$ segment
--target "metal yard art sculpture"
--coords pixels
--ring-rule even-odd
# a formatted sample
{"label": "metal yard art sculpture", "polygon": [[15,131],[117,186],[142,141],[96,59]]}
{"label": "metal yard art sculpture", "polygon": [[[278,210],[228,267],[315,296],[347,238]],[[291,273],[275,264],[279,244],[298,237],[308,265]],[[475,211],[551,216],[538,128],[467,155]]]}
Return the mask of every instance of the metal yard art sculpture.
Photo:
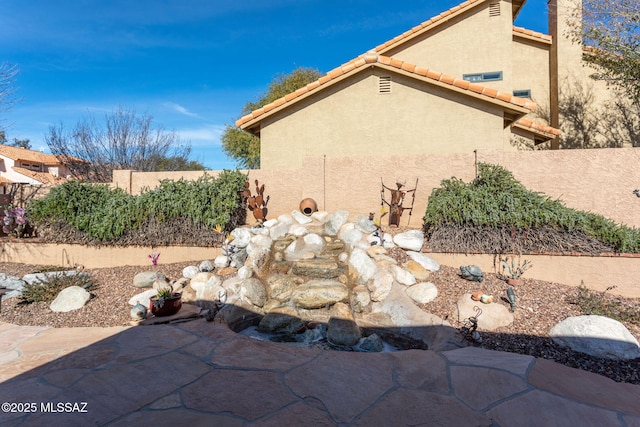
{"label": "metal yard art sculpture", "polygon": [[[387,205],[389,210],[389,226],[399,226],[402,214],[405,210],[409,210],[409,224],[415,200],[415,192],[417,188],[418,180],[417,178],[414,189],[408,190],[403,190],[404,184],[399,182],[396,182],[397,189],[393,189],[385,186],[381,177],[381,205],[383,210]],[[405,198],[408,193],[412,194],[411,207],[404,207]],[[385,197],[385,190],[390,192],[390,201],[387,201]],[[387,214],[387,212],[383,212],[381,218]]]}
{"label": "metal yard art sculpture", "polygon": [[255,218],[259,224],[262,224],[266,219],[268,209],[267,208],[267,204],[271,196],[264,196],[265,184],[259,185],[259,182],[256,178],[255,182],[256,190],[256,195],[251,195],[250,184],[248,180],[245,183],[245,188],[242,192],[242,195],[246,198],[248,209],[251,210]]}

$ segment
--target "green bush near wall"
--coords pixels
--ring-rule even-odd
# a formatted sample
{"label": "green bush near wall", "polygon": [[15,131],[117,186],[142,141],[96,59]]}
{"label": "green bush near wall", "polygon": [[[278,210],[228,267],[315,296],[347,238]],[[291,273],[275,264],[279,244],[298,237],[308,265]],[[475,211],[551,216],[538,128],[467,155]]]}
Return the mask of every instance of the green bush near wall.
{"label": "green bush near wall", "polygon": [[64,222],[98,240],[107,242],[118,238],[126,232],[138,230],[146,222],[150,220],[160,223],[178,219],[192,224],[197,227],[203,226],[209,229],[231,230],[244,221],[244,210],[240,193],[244,188],[246,175],[238,171],[229,171],[225,170],[216,178],[206,174],[194,181],[178,180],[162,180],[159,186],[152,190],[146,190],[137,196],[129,195],[121,189],[113,189],[105,184],[95,184],[71,181],[54,188],[45,198],[31,202],[27,210],[27,217],[36,227],[47,224]]}
{"label": "green bush near wall", "polygon": [[522,231],[545,227],[550,227],[565,233],[581,232],[613,248],[618,252],[640,253],[640,230],[616,223],[600,215],[568,208],[560,201],[527,189],[514,177],[512,173],[501,166],[484,163],[478,163],[478,176],[470,184],[454,177],[442,181],[439,188],[434,189],[430,197],[424,218],[424,227],[427,237],[438,227],[449,226],[465,226],[507,228]]}

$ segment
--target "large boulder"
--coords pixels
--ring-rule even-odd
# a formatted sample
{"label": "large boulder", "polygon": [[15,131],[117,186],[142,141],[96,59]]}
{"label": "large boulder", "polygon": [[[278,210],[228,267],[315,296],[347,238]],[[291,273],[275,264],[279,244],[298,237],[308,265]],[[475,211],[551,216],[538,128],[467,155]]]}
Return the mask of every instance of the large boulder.
{"label": "large boulder", "polygon": [[338,302],[347,301],[349,296],[349,289],[343,284],[337,281],[331,280],[312,280],[299,286],[292,294],[292,299],[295,305],[301,308],[310,309],[322,308],[334,304]]}
{"label": "large boulder", "polygon": [[345,346],[353,346],[357,344],[361,337],[361,332],[348,305],[343,303],[336,303],[331,309],[330,318],[327,325],[327,340],[334,345]]}
{"label": "large boulder", "polygon": [[419,230],[411,230],[397,234],[393,238],[393,242],[398,246],[403,249],[419,252],[422,248],[424,243],[424,233]]}
{"label": "large boulder", "polygon": [[564,347],[568,347],[575,351],[606,359],[623,360],[640,358],[640,345],[638,341],[623,324],[613,319],[597,315],[584,315],[580,316],[569,317],[554,326],[550,331],[550,335],[554,342]]}
{"label": "large boulder", "polygon": [[[493,331],[499,328],[510,325],[514,320],[514,316],[504,305],[497,303],[486,304],[476,301],[471,298],[471,294],[468,293],[461,296],[457,303],[457,320],[462,323],[471,317],[477,316],[477,320],[478,330],[485,331]],[[482,310],[479,316],[476,307]]]}
{"label": "large boulder", "polygon": [[414,301],[419,304],[424,304],[428,303],[432,301],[437,297],[438,291],[434,283],[427,282],[421,282],[407,288],[406,291],[407,295]]}
{"label": "large boulder", "polygon": [[416,262],[427,270],[432,272],[439,271],[440,267],[439,263],[428,256],[422,253],[413,251],[407,251],[406,254],[415,262]]}
{"label": "large boulder", "polygon": [[144,272],[137,273],[134,277],[133,282],[133,286],[139,288],[151,288],[156,280],[162,280],[167,281],[167,278],[162,273],[154,271],[148,271]]}
{"label": "large boulder", "polygon": [[83,307],[91,297],[89,292],[83,288],[78,286],[72,286],[62,290],[50,304],[50,309],[55,312],[67,312],[79,309]]}

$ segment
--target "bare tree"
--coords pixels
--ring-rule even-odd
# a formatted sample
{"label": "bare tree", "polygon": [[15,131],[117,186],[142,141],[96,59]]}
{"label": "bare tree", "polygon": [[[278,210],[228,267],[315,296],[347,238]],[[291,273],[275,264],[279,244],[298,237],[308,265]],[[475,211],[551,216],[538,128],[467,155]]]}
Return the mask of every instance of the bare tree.
{"label": "bare tree", "polygon": [[111,182],[113,170],[128,169],[144,171],[166,170],[168,158],[185,160],[182,162],[169,162],[169,164],[178,166],[187,162],[191,149],[190,143],[184,143],[174,131],[166,131],[162,126],[154,126],[152,116],[145,115],[137,116],[135,110],[120,107],[113,112],[105,114],[104,125],[99,124],[93,115],[80,119],[71,132],[65,131],[63,124],[49,127],[49,134],[44,138],[52,153],[58,156],[74,177],[95,182]]}
{"label": "bare tree", "polygon": [[[18,67],[5,62],[0,62],[0,114],[9,111],[16,101],[15,94],[16,89],[15,85],[16,77],[19,71]],[[2,129],[1,124],[2,120],[0,120],[0,129]]]}

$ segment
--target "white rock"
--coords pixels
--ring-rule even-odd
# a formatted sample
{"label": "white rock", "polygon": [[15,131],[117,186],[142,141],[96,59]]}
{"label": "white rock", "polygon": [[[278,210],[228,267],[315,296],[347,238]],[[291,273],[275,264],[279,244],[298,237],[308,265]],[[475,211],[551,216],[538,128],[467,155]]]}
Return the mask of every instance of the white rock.
{"label": "white rock", "polygon": [[419,252],[407,251],[406,253],[411,259],[419,264],[426,269],[433,272],[440,270],[440,264],[431,258],[424,254]]}
{"label": "white rock", "polygon": [[250,278],[253,274],[253,272],[251,268],[247,266],[243,266],[238,269],[237,273],[237,277],[242,280],[244,280]]}
{"label": "white rock", "polygon": [[410,230],[405,232],[397,234],[393,238],[393,240],[396,245],[404,249],[414,251],[419,251],[422,249],[424,242],[424,233],[419,230]]}
{"label": "white rock", "polygon": [[312,222],[312,219],[304,214],[298,210],[291,211],[291,215],[295,221],[296,221],[300,224],[307,224]]}
{"label": "white rock", "polygon": [[182,276],[190,279],[200,272],[199,268],[195,266],[186,266],[182,271]]}
{"label": "white rock", "polygon": [[[347,245],[351,248],[358,247],[358,243],[365,237],[362,232],[354,228],[344,231],[344,226],[340,231],[339,238]],[[366,245],[369,246],[371,245]]]}
{"label": "white rock", "polygon": [[395,243],[393,241],[393,237],[392,235],[388,233],[384,233],[382,239],[382,244],[384,248],[389,249],[395,247]]}
{"label": "white rock", "polygon": [[232,231],[231,235],[233,238],[231,244],[239,248],[245,248],[249,243],[251,239],[252,235],[251,231],[247,228],[237,228]]}
{"label": "white rock", "polygon": [[308,234],[304,235],[303,240],[305,244],[305,250],[313,253],[319,255],[324,249],[326,245],[325,239],[321,236],[317,234],[313,233]]}
{"label": "white rock", "polygon": [[283,214],[277,217],[278,222],[284,223],[290,225],[294,224],[294,221],[291,215],[285,214]]}
{"label": "white rock", "polygon": [[286,235],[289,229],[289,225],[285,223],[279,222],[281,223],[274,224],[269,230],[269,236],[272,240],[276,240]]}
{"label": "white rock", "polygon": [[200,272],[193,277],[190,281],[189,286],[197,292],[203,288],[203,287],[211,278],[216,277],[214,273],[210,272]]}
{"label": "white rock", "polygon": [[279,223],[277,219],[270,219],[266,221],[262,224],[264,226],[262,227],[270,228],[274,226]]}
{"label": "white rock", "polygon": [[145,288],[152,287],[154,282],[159,279],[163,280],[167,280],[165,276],[161,273],[153,271],[143,272],[137,273],[134,277],[133,282],[133,286],[139,288]]}
{"label": "white rock", "polygon": [[135,295],[128,301],[129,305],[136,305],[138,302],[146,307],[149,307],[150,298],[154,297],[156,294],[156,290],[152,289],[150,289]]}
{"label": "white rock", "polygon": [[308,233],[308,228],[303,225],[296,223],[289,225],[289,228],[288,233],[293,236],[300,237]]}
{"label": "white rock", "polygon": [[421,282],[407,288],[406,291],[407,295],[418,304],[425,304],[430,302],[434,300],[437,296],[438,292],[436,287],[434,283],[428,282]]}
{"label": "white rock", "polygon": [[50,309],[55,312],[68,312],[82,308],[90,298],[90,293],[81,287],[77,286],[72,286],[62,290],[50,304]]}
{"label": "white rock", "polygon": [[224,255],[218,255],[214,260],[214,266],[219,268],[223,268],[228,266],[229,264],[229,257],[228,257]]}
{"label": "white rock", "polygon": [[377,227],[372,220],[371,220],[367,217],[363,216],[359,216],[357,220],[355,225],[358,230],[365,234],[369,234],[375,232],[377,229]]}
{"label": "white rock", "polygon": [[258,307],[263,307],[267,300],[267,294],[266,289],[264,285],[259,279],[255,278],[251,278],[242,282],[240,286],[240,294],[243,299],[254,305]]}
{"label": "white rock", "polygon": [[562,346],[597,357],[616,360],[623,359],[634,359],[640,357],[640,345],[638,341],[628,330],[624,325],[616,320],[602,316],[595,315],[572,316],[555,325],[550,331],[550,335],[554,342]]}
{"label": "white rock", "polygon": [[373,277],[378,270],[378,268],[374,260],[373,261],[363,249],[355,248],[352,252],[349,258],[349,266],[357,275],[359,283],[363,284]]}
{"label": "white rock", "polygon": [[393,274],[387,270],[379,270],[373,277],[373,279],[367,282],[367,287],[370,292],[370,296],[371,300],[375,302],[384,300],[388,296],[391,291],[393,284]]}
{"label": "white rock", "polygon": [[391,268],[393,274],[396,281],[401,284],[406,286],[410,286],[416,284],[416,278],[412,273],[405,269],[394,264]]}
{"label": "white rock", "polygon": [[328,235],[333,236],[337,235],[338,232],[342,226],[346,223],[349,216],[349,211],[338,210],[331,214],[329,216],[325,225],[325,231]]}
{"label": "white rock", "polygon": [[478,314],[475,307],[479,307],[483,312],[477,318],[479,330],[489,331],[493,331],[501,327],[507,326],[513,323],[514,317],[507,307],[495,301],[496,299],[494,296],[494,302],[489,304],[484,304],[480,302],[472,300],[471,294],[465,294],[460,297],[457,303],[458,321],[464,323],[469,318]]}
{"label": "white rock", "polygon": [[329,214],[328,212],[324,211],[316,211],[311,214],[311,218],[314,220],[318,221],[319,223],[323,224],[327,221]]}

